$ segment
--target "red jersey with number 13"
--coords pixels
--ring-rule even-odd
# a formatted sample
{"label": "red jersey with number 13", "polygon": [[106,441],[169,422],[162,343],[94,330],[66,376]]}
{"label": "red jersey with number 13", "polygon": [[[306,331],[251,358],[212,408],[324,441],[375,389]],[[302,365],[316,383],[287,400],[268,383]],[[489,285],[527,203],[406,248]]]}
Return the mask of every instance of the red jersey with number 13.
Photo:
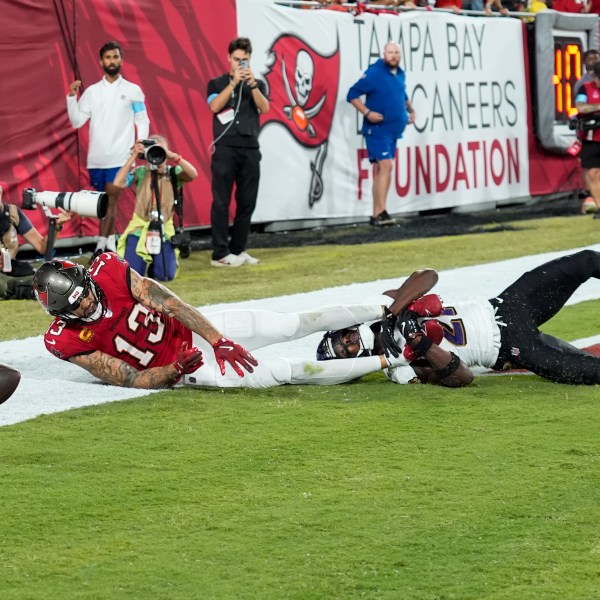
{"label": "red jersey with number 13", "polygon": [[104,317],[93,323],[75,323],[56,317],[44,336],[45,347],[54,355],[65,360],[77,355],[88,354],[98,350],[115,357],[121,359],[139,370],[154,367],[165,366],[176,361],[181,345],[186,340],[191,347],[192,334],[190,330],[178,321],[141,304],[134,299],[131,292],[130,268],[128,264],[114,253],[102,253],[89,268],[90,277],[98,284],[105,296],[106,311]]}

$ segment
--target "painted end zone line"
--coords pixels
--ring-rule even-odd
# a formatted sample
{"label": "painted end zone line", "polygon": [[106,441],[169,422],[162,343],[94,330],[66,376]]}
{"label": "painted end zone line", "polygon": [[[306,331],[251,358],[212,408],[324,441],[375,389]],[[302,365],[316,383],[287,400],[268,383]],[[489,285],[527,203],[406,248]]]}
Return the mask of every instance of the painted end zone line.
{"label": "painted end zone line", "polygon": [[[18,369],[23,374],[19,387],[10,399],[0,406],[0,426],[12,424],[39,416],[92,405],[141,397],[160,391],[116,387],[102,384],[87,372],[71,363],[58,360],[46,351],[41,335],[27,339],[0,342],[0,354],[2,361]],[[549,260],[583,249],[579,248],[460,268],[439,272],[440,279],[435,289],[446,302],[465,297],[465,290],[477,290],[477,294],[484,298],[491,298],[527,271]],[[321,306],[333,306],[346,302],[373,302],[384,290],[397,287],[405,280],[406,276],[390,279],[357,283],[305,293],[200,307],[209,318],[211,312],[242,308],[265,309],[286,312],[308,310]],[[313,356],[322,334],[314,334],[303,339],[261,349],[258,360],[287,353],[291,356]],[[567,305],[600,298],[600,280],[595,279],[587,282],[574,293]],[[600,336],[573,342],[577,347],[587,348],[600,344]],[[600,252],[600,243],[587,247]]]}

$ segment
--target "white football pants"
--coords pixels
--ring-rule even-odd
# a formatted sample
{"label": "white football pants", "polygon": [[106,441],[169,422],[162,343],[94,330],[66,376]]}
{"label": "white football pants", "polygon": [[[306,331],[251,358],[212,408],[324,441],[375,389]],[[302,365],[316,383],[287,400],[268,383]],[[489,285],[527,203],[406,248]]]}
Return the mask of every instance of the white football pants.
{"label": "white football pants", "polygon": [[[187,385],[217,387],[243,387],[262,388],[290,384],[308,384],[329,385],[347,382],[381,369],[381,362],[378,356],[349,359],[322,361],[284,356],[259,360],[259,364],[251,374],[244,371],[244,377],[239,377],[230,365],[226,364],[226,373],[222,376],[215,359],[213,348],[202,338],[194,333],[193,342],[203,353],[204,365],[193,373],[184,376],[183,383]],[[274,344],[299,339],[315,332],[346,328],[357,324],[381,319],[383,312],[381,304],[326,307],[320,310],[294,313],[283,313],[265,310],[230,310],[206,315],[209,320],[226,336],[250,351]]]}

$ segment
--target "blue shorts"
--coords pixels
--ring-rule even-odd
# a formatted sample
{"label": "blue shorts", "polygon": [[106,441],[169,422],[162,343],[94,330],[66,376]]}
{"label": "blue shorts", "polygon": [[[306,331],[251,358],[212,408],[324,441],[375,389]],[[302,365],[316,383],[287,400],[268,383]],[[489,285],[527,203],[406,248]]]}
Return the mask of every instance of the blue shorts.
{"label": "blue shorts", "polygon": [[98,168],[88,169],[91,185],[96,191],[103,192],[107,183],[112,183],[121,167],[115,167],[113,168],[104,169]]}
{"label": "blue shorts", "polygon": [[366,145],[368,152],[369,161],[373,163],[388,159],[394,160],[396,151],[396,146],[397,138],[390,135],[367,135],[365,138]]}

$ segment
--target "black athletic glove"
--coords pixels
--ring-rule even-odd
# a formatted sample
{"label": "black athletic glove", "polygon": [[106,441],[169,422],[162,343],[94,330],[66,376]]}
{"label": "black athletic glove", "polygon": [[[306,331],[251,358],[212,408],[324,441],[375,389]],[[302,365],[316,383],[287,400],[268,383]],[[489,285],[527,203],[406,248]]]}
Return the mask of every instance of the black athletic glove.
{"label": "black athletic glove", "polygon": [[393,356],[391,357],[398,358],[402,353],[402,349],[400,348],[395,340],[394,335],[397,324],[397,317],[391,313],[386,306],[384,316],[381,322],[380,343],[386,357]]}
{"label": "black athletic glove", "polygon": [[425,336],[426,334],[418,321],[419,314],[411,310],[405,309],[398,314],[397,319],[399,331],[406,341],[409,346],[416,336]]}
{"label": "black athletic glove", "polygon": [[427,333],[418,321],[419,314],[411,310],[406,309],[398,314],[398,327],[400,332],[407,342],[404,348],[404,356],[411,362],[417,358],[424,356],[433,344],[431,340],[427,337]]}

